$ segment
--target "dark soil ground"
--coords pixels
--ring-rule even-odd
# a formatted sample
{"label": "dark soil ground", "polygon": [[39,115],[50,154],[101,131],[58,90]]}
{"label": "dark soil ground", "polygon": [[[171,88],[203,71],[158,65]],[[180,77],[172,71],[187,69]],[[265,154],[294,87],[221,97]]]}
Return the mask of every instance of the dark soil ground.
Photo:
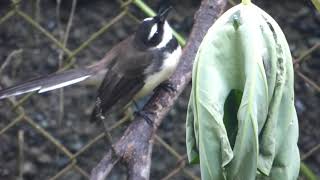
{"label": "dark soil ground", "polygon": [[[88,82],[71,86],[64,89],[63,114],[63,121],[58,121],[61,114],[59,103],[59,91],[55,91],[33,96],[23,103],[25,113],[56,138],[73,153],[77,151],[98,134],[102,132],[102,128],[88,122],[95,96],[96,90],[99,84],[95,82]],[[0,25],[0,66],[14,50],[23,50],[15,56],[0,74],[1,87],[7,86],[38,76],[54,72],[58,69],[60,49],[56,46],[46,37],[19,16],[15,16]],[[16,179],[18,175],[18,130],[24,130],[24,161],[23,166],[25,179],[48,179],[65,167],[69,159],[64,155],[51,143],[26,123],[20,123],[0,136],[0,179]],[[283,29],[289,42],[294,59],[299,57],[302,53],[320,40],[320,14],[316,12],[308,0],[288,1],[256,1],[258,5],[272,15]],[[121,11],[119,4],[109,0],[79,0],[67,45],[69,49],[74,50]],[[320,143],[320,118],[320,94],[314,88],[307,84],[300,77],[296,76],[295,88],[296,92],[296,104],[300,125],[300,134],[299,145],[302,155]],[[102,57],[111,47],[134,31],[137,23],[127,16],[114,25],[106,32],[76,56],[76,66],[88,65]],[[61,29],[58,22],[65,31],[72,1],[63,1],[60,20],[57,17],[55,0],[40,1],[38,9],[35,1],[23,1],[20,5],[22,10],[31,16],[53,35],[60,39]],[[186,152],[185,141],[185,117],[190,88],[189,86],[178,100],[159,130],[158,134],[167,143],[183,156]],[[192,26],[193,15],[199,5],[199,1],[183,1],[173,0],[171,4],[175,9],[169,18],[173,27],[187,37]],[[161,144],[155,143],[152,162],[151,179],[160,179],[177,166],[177,161]],[[105,141],[101,140],[78,158],[79,166],[88,172],[96,165],[108,148]],[[299,68],[304,74],[320,84],[319,74],[320,68],[320,50],[307,57],[307,61],[301,64]],[[0,104],[0,130],[4,127],[18,115],[12,108],[8,100],[2,100]],[[320,175],[320,149],[304,161],[314,172]],[[125,168],[118,166],[109,179],[125,179]],[[0,19],[11,8],[6,0],[2,0],[0,4]],[[71,171],[59,179],[84,179],[75,171]],[[161,4],[170,2],[165,0],[149,1],[145,1],[156,10]],[[146,16],[135,7],[130,5],[130,11],[141,20]],[[191,179],[182,172],[170,179]],[[187,166],[193,173],[199,176],[198,166]],[[124,126],[111,133],[116,137],[124,131]]]}

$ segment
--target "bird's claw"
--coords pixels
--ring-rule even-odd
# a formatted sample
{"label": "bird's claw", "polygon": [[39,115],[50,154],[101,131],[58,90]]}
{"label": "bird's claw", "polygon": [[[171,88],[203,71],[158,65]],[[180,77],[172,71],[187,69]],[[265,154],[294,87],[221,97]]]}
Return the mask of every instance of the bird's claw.
{"label": "bird's claw", "polygon": [[136,111],[135,114],[136,116],[140,116],[146,121],[148,125],[153,126],[153,122],[150,118],[149,115],[152,115],[153,113],[142,110],[140,111]]}
{"label": "bird's claw", "polygon": [[177,90],[175,86],[170,82],[167,81],[162,83],[155,89],[162,89],[170,93],[171,92],[176,92]]}

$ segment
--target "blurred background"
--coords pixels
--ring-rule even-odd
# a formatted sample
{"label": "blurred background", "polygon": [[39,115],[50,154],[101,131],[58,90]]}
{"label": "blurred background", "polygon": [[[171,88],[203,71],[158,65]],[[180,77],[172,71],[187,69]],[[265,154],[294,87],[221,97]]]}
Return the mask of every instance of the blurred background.
{"label": "blurred background", "polygon": [[[139,21],[148,16],[132,1],[127,2],[107,0],[31,0],[27,1],[17,0],[0,0],[0,84],[1,88],[35,77],[48,74],[66,68],[74,68],[90,64],[102,58],[109,49],[134,31]],[[99,83],[95,81],[87,81],[82,83],[51,92],[17,97],[0,101],[0,179],[71,179],[88,179],[91,169],[97,164],[109,147],[103,136],[103,129],[97,125],[89,123],[88,119],[91,112]],[[289,43],[295,64],[295,83],[296,97],[295,102],[300,124],[300,131],[299,144],[304,171],[320,176],[320,86],[319,74],[320,70],[320,15],[315,9],[309,0],[287,0],[279,1],[273,0],[263,1],[253,1],[272,16],[279,24],[285,33]],[[186,158],[185,135],[185,119],[190,87],[188,87],[177,101],[158,131],[152,156],[151,179],[200,179],[200,173],[197,165],[188,165]],[[200,0],[186,0],[182,1],[174,0],[144,0],[147,5],[156,11],[161,5],[170,4],[174,8],[169,17],[169,21],[173,28],[187,39],[192,27],[194,14],[200,4]],[[109,121],[113,139],[115,142],[130,122],[123,118],[121,121]],[[125,167],[118,165],[108,179],[126,179]],[[240,1],[230,0],[227,8]],[[302,174],[300,179],[311,179],[308,175]]]}

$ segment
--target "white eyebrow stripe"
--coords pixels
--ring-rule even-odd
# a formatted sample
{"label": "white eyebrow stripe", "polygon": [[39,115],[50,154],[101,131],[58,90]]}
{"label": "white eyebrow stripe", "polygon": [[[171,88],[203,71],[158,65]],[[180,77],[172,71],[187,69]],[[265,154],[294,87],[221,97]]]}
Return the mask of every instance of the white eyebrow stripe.
{"label": "white eyebrow stripe", "polygon": [[151,29],[149,34],[148,39],[149,40],[153,37],[156,32],[157,32],[158,28],[157,24],[154,24]]}
{"label": "white eyebrow stripe", "polygon": [[172,30],[170,26],[167,22],[165,22],[164,27],[163,36],[162,41],[155,47],[159,49],[165,47],[173,37],[172,34]]}
{"label": "white eyebrow stripe", "polygon": [[144,21],[150,21],[154,18],[150,17],[148,18],[146,18],[142,21],[146,22]]}

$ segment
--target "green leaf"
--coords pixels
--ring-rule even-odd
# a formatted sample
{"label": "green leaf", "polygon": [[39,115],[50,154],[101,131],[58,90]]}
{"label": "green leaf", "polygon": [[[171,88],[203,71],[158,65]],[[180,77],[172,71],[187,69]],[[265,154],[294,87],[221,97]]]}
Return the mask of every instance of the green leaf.
{"label": "green leaf", "polygon": [[[300,163],[299,150],[297,146],[298,136],[298,121],[294,104],[294,79],[292,59],[289,47],[286,39],[281,29],[275,20],[261,9],[258,9],[267,22],[273,34],[276,45],[275,47],[277,56],[276,67],[276,78],[274,91],[270,107],[271,107],[269,112],[267,122],[272,121],[272,125],[266,124],[266,132],[263,133],[265,139],[273,139],[274,145],[274,158],[269,176],[274,179],[297,179],[299,171]],[[263,146],[270,143],[267,141],[263,141]],[[272,131],[268,131],[267,128],[272,129]]]}
{"label": "green leaf", "polygon": [[299,171],[299,152],[297,146],[298,131],[296,114],[293,101],[293,72],[291,56],[287,42],[280,28],[274,20],[262,10],[252,4],[235,6],[222,15],[209,30],[198,50],[193,69],[192,91],[190,97],[186,126],[187,130],[186,138],[189,161],[194,163],[199,161],[202,179],[266,179],[296,179]]}
{"label": "green leaf", "polygon": [[311,0],[314,5],[319,12],[320,12],[320,0]]}
{"label": "green leaf", "polygon": [[[196,118],[194,115],[194,111],[197,111],[191,108],[188,108],[187,118],[186,125],[186,141],[188,144],[187,155],[188,153],[190,163],[199,163],[198,149],[198,145],[195,143],[198,142],[198,137],[195,136],[198,135],[197,119]],[[189,101],[189,105],[187,106],[194,106],[194,101],[192,96],[191,96]],[[193,94],[192,91],[191,94]],[[193,123],[194,122],[196,123]]]}

